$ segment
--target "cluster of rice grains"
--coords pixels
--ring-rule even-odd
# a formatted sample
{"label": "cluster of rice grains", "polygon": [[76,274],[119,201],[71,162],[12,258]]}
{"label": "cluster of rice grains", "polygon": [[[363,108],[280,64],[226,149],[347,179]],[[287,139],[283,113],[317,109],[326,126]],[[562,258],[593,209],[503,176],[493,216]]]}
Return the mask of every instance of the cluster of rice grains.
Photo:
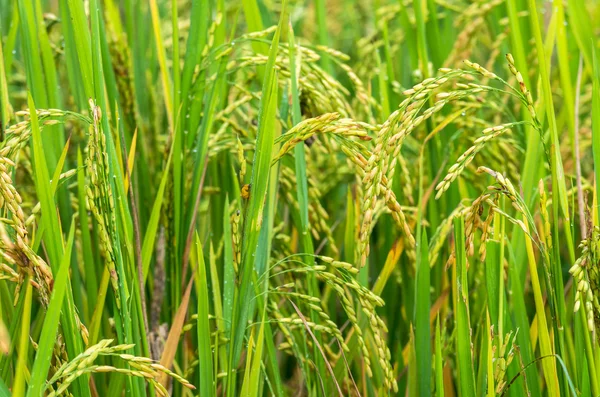
{"label": "cluster of rice grains", "polygon": [[[350,80],[355,90],[353,95],[337,80],[323,70],[319,65],[320,55],[309,47],[297,46],[296,50],[302,60],[298,67],[299,87],[304,120],[276,139],[275,143],[280,148],[273,155],[272,166],[280,162],[280,193],[288,204],[298,208],[295,172],[283,159],[297,144],[307,144],[309,215],[312,236],[317,240],[325,239],[327,249],[334,257],[340,254],[333,236],[330,216],[322,201],[323,194],[345,179],[356,180],[356,171],[361,175],[365,172],[370,151],[368,145],[379,126],[372,124],[373,118],[371,110],[376,104],[352,69],[345,63],[349,58],[340,52],[324,47],[315,48],[329,55]],[[341,360],[350,340],[357,340],[368,376],[373,376],[372,365],[376,365],[383,370],[385,388],[397,391],[397,384],[390,360],[391,355],[386,343],[387,326],[374,309],[383,305],[383,300],[355,280],[358,269],[352,265],[326,256],[316,256],[323,264],[308,267],[300,261],[290,260],[290,241],[288,225],[283,221],[274,227],[272,259],[275,264],[271,272],[272,288],[269,292],[272,296],[291,300],[304,311],[316,313],[316,317],[306,321],[296,313],[272,300],[268,307],[271,319],[278,324],[285,340],[278,348],[295,355],[300,362],[307,362],[304,354],[299,351],[296,332],[303,332],[306,326],[319,335],[330,335],[339,345],[341,350],[336,353],[329,343],[323,345],[332,363]],[[242,190],[242,203],[232,203],[229,211],[232,229],[233,262],[236,273],[241,265],[242,238],[241,233],[244,217],[244,195],[252,194],[246,176],[247,157],[255,150],[258,93],[249,91],[250,81],[256,78],[255,69],[265,64],[268,57],[254,51],[254,47],[249,45],[272,33],[273,28],[238,37],[232,45],[212,47],[210,51],[216,60],[229,55],[234,51],[240,52],[225,67],[232,85],[227,106],[215,115],[216,126],[208,141],[208,157],[213,158],[223,151],[230,151],[237,160],[240,186]],[[336,315],[335,322],[328,313],[324,301],[308,294],[308,286],[300,277],[309,272],[322,282],[338,299],[351,326],[345,338]],[[284,89],[291,72],[289,65],[289,47],[281,43],[275,67],[282,77],[279,81]],[[402,211],[390,188],[386,189],[390,197],[388,206],[396,214]],[[345,157],[336,156],[331,153],[344,153]],[[287,120],[279,120],[285,128]],[[356,121],[365,117],[369,122]],[[404,224],[400,218],[403,214],[394,217]],[[369,330],[369,337],[365,332],[365,325]],[[200,78],[201,68],[195,75]]]}
{"label": "cluster of rice grains", "polygon": [[97,223],[103,252],[110,275],[110,279],[114,292],[117,297],[116,302],[119,307],[121,303],[119,284],[116,266],[116,256],[114,248],[117,245],[113,239],[117,236],[116,231],[116,219],[115,202],[112,192],[109,174],[110,169],[106,147],[106,137],[101,128],[102,112],[92,99],[90,102],[90,109],[93,121],[89,128],[89,137],[87,150],[86,165],[90,180],[86,190],[87,205]]}
{"label": "cluster of rice grains", "polygon": [[[6,208],[13,218],[4,220],[0,224],[0,248],[3,257],[7,264],[2,264],[0,268],[2,277],[18,283],[15,293],[15,304],[19,295],[20,287],[26,275],[30,274],[36,276],[32,282],[39,292],[42,301],[46,306],[49,301],[50,292],[53,281],[53,276],[49,266],[33,250],[29,244],[28,234],[24,212],[21,206],[22,198],[14,186],[11,176],[11,170],[16,164],[7,157],[0,157],[0,208]],[[10,226],[14,232],[14,242],[9,235],[6,226]],[[16,266],[19,271],[17,272],[8,265]]]}
{"label": "cluster of rice grains", "polygon": [[[195,389],[195,387],[185,379],[149,358],[135,356],[123,352],[132,349],[133,345],[119,345],[111,346],[113,340],[107,339],[100,342],[90,347],[85,351],[60,367],[57,370],[47,384],[47,389],[51,390],[47,395],[50,397],[55,397],[63,394],[75,379],[85,374],[113,372],[145,379],[152,384],[157,392],[161,396],[168,396],[169,394],[165,387],[158,381],[158,377],[162,373],[167,375],[180,383],[185,387],[189,389]],[[96,364],[95,361],[102,356],[120,360],[128,365],[121,367]],[[60,383],[59,387],[54,390],[53,386],[56,383]]]}
{"label": "cluster of rice grains", "polygon": [[[356,281],[355,276],[359,271],[352,264],[335,260],[331,257],[316,255],[315,259],[322,263],[309,266],[295,259],[298,255],[293,255],[275,264],[271,276],[278,286],[269,289],[269,294],[280,298],[293,300],[297,306],[314,311],[322,322],[318,323],[303,320],[293,311],[288,311],[284,305],[272,300],[270,310],[275,321],[279,326],[286,341],[278,347],[296,355],[298,359],[304,360],[303,355],[296,352],[298,335],[294,336],[293,331],[298,330],[302,331],[306,326],[323,335],[328,335],[340,345],[341,351],[337,354],[329,347],[330,343],[324,344],[329,361],[334,364],[339,360],[344,360],[343,355],[349,352],[348,344],[355,337],[361,352],[367,374],[373,376],[373,359],[382,370],[384,377],[384,384],[387,389],[397,391],[397,383],[390,361],[391,355],[386,343],[387,326],[374,309],[385,305],[382,299]],[[330,292],[334,292],[345,313],[351,327],[345,339],[340,328],[331,318],[324,308],[322,299],[299,291],[308,289],[303,276],[310,273],[325,284]],[[365,331],[366,325],[373,338],[374,348],[369,348]],[[312,346],[311,341],[306,342]]]}
{"label": "cluster of rice grains", "polygon": [[509,366],[514,359],[515,353],[518,349],[516,342],[517,330],[514,334],[512,331],[504,335],[504,340],[501,335],[495,335],[493,328],[490,331],[491,335],[491,339],[495,342],[493,346],[493,360],[495,364],[493,377],[496,387],[495,391],[496,395],[500,395],[504,392],[508,382],[506,380],[506,372]]}
{"label": "cluster of rice grains", "polygon": [[[378,130],[375,143],[365,168],[362,184],[365,193],[362,206],[363,218],[359,242],[359,253],[361,266],[365,265],[369,252],[369,240],[374,212],[381,197],[390,210],[399,227],[404,231],[409,247],[408,254],[414,257],[414,239],[404,214],[388,184],[393,178],[396,167],[401,158],[402,145],[412,132],[447,105],[452,103],[462,107],[466,103],[479,103],[479,95],[489,92],[503,92],[511,95],[515,90],[507,82],[478,64],[466,61],[469,70],[442,68],[438,77],[429,78],[403,92],[407,97],[396,111],[392,113]],[[514,127],[525,122],[514,122],[485,128],[481,137],[476,139],[474,143],[457,161],[449,170],[447,175],[436,187],[438,198],[473,160],[476,154],[494,140]],[[506,90],[473,82],[477,76],[498,81],[505,86]],[[440,91],[440,87],[450,82],[454,83],[454,89],[449,91]],[[528,91],[521,94],[524,102],[531,97]]]}
{"label": "cluster of rice grains", "polygon": [[[41,207],[39,203],[32,206],[30,216],[26,217],[23,207],[23,200],[13,181],[18,162],[25,160],[18,155],[27,150],[32,133],[28,109],[14,113],[26,119],[8,127],[3,141],[0,145],[0,207],[9,217],[3,217],[0,221],[0,250],[3,260],[0,266],[0,278],[17,283],[15,290],[15,306],[23,281],[28,280],[36,289],[43,306],[48,306],[54,280],[50,266],[32,249],[28,228],[34,224]],[[71,395],[67,389],[77,377],[87,373],[116,372],[144,378],[151,382],[160,395],[168,395],[167,391],[158,381],[158,374],[164,373],[191,389],[195,387],[183,378],[148,358],[132,356],[123,352],[132,348],[132,344],[109,347],[112,341],[107,339],[90,348],[69,362],[63,336],[59,333],[56,339],[51,367],[51,378],[46,385],[48,396]],[[114,203],[108,181],[108,159],[106,149],[106,139],[100,125],[102,114],[94,102],[90,100],[91,119],[85,115],[57,109],[38,109],[37,116],[41,127],[58,124],[68,119],[79,121],[90,128],[86,163],[89,179],[87,190],[87,207],[93,214],[99,228],[99,234],[106,262],[111,272],[111,278],[117,297],[119,293],[114,263],[113,241],[110,236],[115,236]],[[120,368],[108,365],[98,365],[93,362],[100,356],[111,356],[119,358],[126,362],[128,368]],[[74,320],[81,333],[83,341],[87,345],[89,335],[78,314],[74,313]],[[69,170],[59,175],[62,180],[75,174],[76,170]]]}
{"label": "cluster of rice grains", "polygon": [[575,302],[574,311],[578,312],[582,306],[584,308],[589,331],[595,333],[600,340],[600,334],[596,331],[600,326],[600,304],[598,298],[600,291],[600,273],[599,269],[600,257],[600,228],[594,227],[590,232],[588,238],[583,240],[580,245],[581,251],[581,255],[570,269],[569,272],[573,276],[577,291],[575,297]]}
{"label": "cluster of rice grains", "polygon": [[[376,393],[396,391],[412,376],[412,358],[406,359],[413,338],[401,349],[388,343],[405,343],[387,330],[401,321],[412,327],[402,291],[399,305],[386,309],[381,295],[387,279],[370,287],[386,251],[378,249],[394,239],[408,269],[385,262],[383,271],[414,274],[417,261],[416,230],[433,225],[427,253],[432,269],[440,259],[448,257],[447,267],[455,263],[457,247],[448,248],[455,219],[464,219],[466,266],[468,270],[467,329],[477,320],[469,302],[485,301],[484,266],[471,267],[468,261],[486,262],[486,242],[499,237],[498,219],[515,224],[540,251],[550,301],[553,293],[548,269],[553,242],[544,179],[539,184],[536,220],[519,190],[522,156],[505,156],[519,151],[523,130],[544,136],[544,121],[525,82],[537,69],[518,71],[512,55],[506,54],[506,73],[493,73],[513,27],[509,18],[502,18],[491,33],[489,21],[506,6],[503,0],[471,2],[465,8],[444,0],[431,3],[445,23],[454,12],[455,39],[445,57],[406,74],[410,82],[404,87],[396,79],[394,61],[410,51],[415,32],[408,32],[420,22],[412,0],[403,0],[379,6],[367,28],[351,32],[360,39],[350,55],[299,37],[296,47],[282,39],[274,59],[278,93],[271,172],[277,172],[276,204],[270,233],[268,270],[257,278],[266,285],[266,321],[277,326],[276,346],[303,370],[319,371],[320,358],[313,355],[319,349],[330,366],[355,371],[345,359],[354,354],[364,375],[375,378],[373,383],[360,382],[361,388],[376,387]],[[210,242],[210,289],[217,289],[208,302],[209,347],[216,351],[213,385],[217,392],[231,393],[224,385],[237,382],[241,363],[221,363],[221,352],[236,337],[218,302],[219,265],[230,248],[235,287],[239,289],[249,247],[244,232],[252,189],[251,173],[255,163],[263,100],[260,88],[268,59],[266,50],[276,26],[230,38],[226,32],[234,6],[214,7],[202,28],[202,45],[194,49],[195,61],[190,69],[183,44],[193,30],[188,22],[190,8],[174,1],[173,20],[159,23],[166,35],[156,51],[169,58],[159,72],[165,74],[165,99],[150,88],[144,103],[138,103],[139,88],[160,86],[154,73],[139,76],[140,53],[153,60],[154,51],[142,51],[128,43],[111,0],[105,12],[106,55],[110,55],[113,91],[121,115],[108,115],[90,98],[88,115],[53,109],[36,111],[42,128],[74,119],[88,130],[83,170],[69,169],[59,177],[63,181],[77,173],[85,193],[85,211],[91,214],[93,237],[100,245],[94,254],[109,271],[103,282],[113,288],[117,313],[123,314],[130,301],[124,274],[125,253],[121,212],[130,211],[115,178],[121,170],[112,157],[108,119],[123,120],[123,128],[149,137],[137,149],[151,154],[140,179],[149,182],[168,164],[159,224],[160,234],[155,251],[167,251],[152,256],[148,288],[153,302],[152,357],[159,360],[170,324],[158,324],[182,301],[176,286],[180,263],[179,224],[191,211],[175,214],[190,205],[183,193],[196,187],[197,160],[206,161],[208,186],[200,185],[198,232]],[[52,271],[33,242],[42,208],[28,188],[18,189],[19,172],[32,175],[28,143],[32,134],[28,110],[14,113],[25,120],[8,127],[0,144],[0,279],[15,283],[15,303],[25,279],[35,287],[44,308],[49,304],[53,283]],[[66,394],[78,377],[111,372],[148,381],[159,395],[169,395],[161,379],[168,375],[189,390],[195,387],[184,378],[196,376],[202,356],[194,347],[192,328],[203,321],[191,306],[179,329],[176,373],[148,358],[126,354],[135,346],[104,339],[69,360],[59,331],[45,392],[52,397]],[[581,255],[570,270],[576,284],[575,312],[583,308],[590,332],[600,327],[600,244],[600,228],[595,227],[581,243]],[[493,326],[475,337],[487,340],[493,369],[493,393],[502,394],[509,385],[509,367],[518,351],[516,330],[497,332]],[[440,299],[436,314],[441,319],[442,358],[453,356],[458,333],[444,323],[457,313]],[[447,193],[454,196],[475,192],[475,199],[462,199],[455,208],[447,208],[433,219],[427,206]],[[303,205],[293,156],[298,145],[305,145],[307,202]],[[429,140],[444,134],[437,170],[422,163]],[[301,122],[291,123],[291,77],[296,75]],[[591,112],[592,88],[586,87],[581,98],[582,113]],[[316,243],[307,254],[298,254],[304,231]],[[353,373],[336,378],[350,395],[355,387]],[[220,167],[224,162],[233,182],[220,185]],[[256,370],[263,371],[269,388],[272,365],[265,360]],[[443,382],[453,381],[455,368],[444,362]],[[252,336],[241,361],[251,362],[255,340]],[[300,230],[295,219],[306,209],[308,228]],[[168,153],[175,153],[182,170],[166,162]],[[536,65],[537,52],[531,50],[525,64]],[[260,7],[280,11],[279,0]],[[465,59],[481,59],[481,46],[485,55],[483,66]],[[525,112],[524,121],[514,121],[513,113]],[[77,318],[86,345],[88,332]],[[339,202],[347,191],[349,209]],[[142,216],[142,230],[147,233],[149,221]],[[181,91],[181,65],[187,87]],[[153,188],[136,186],[135,195]],[[231,227],[221,238],[216,231],[224,227]],[[228,208],[215,201],[227,196]],[[400,275],[394,288],[404,289]],[[589,138],[582,141],[584,150],[592,144]],[[581,129],[592,131],[587,118]],[[400,320],[388,314],[398,308]],[[256,324],[253,316],[243,333]],[[97,334],[94,341],[114,336]],[[475,356],[476,341],[468,353]],[[161,149],[165,156],[151,156]],[[435,71],[431,65],[445,66]],[[441,281],[447,288],[446,274]]]}
{"label": "cluster of rice grains", "polygon": [[[365,266],[369,253],[370,236],[375,223],[382,213],[389,212],[404,236],[406,254],[415,261],[415,242],[411,229],[411,224],[390,185],[396,169],[408,174],[408,168],[401,154],[403,144],[412,132],[447,105],[462,106],[480,106],[482,94],[490,93],[516,96],[527,108],[532,116],[533,122],[514,122],[483,126],[482,136],[475,139],[471,147],[459,157],[446,176],[436,187],[438,198],[464,171],[479,153],[485,153],[487,147],[512,130],[528,123],[541,130],[534,109],[533,100],[514,64],[514,60],[508,55],[509,70],[518,82],[518,88],[478,64],[466,61],[467,70],[442,68],[438,77],[429,78],[402,93],[407,97],[393,113],[381,124],[359,122],[345,116],[347,105],[324,106],[318,94],[312,105],[318,108],[320,116],[306,118],[276,140],[281,145],[273,160],[274,164],[301,142],[311,140],[316,136],[332,148],[341,150],[355,167],[361,179],[359,187],[362,215],[357,251],[357,261],[360,267]],[[498,206],[496,193],[493,189],[474,201],[471,206],[458,208],[439,228],[432,242],[430,256],[435,260],[451,228],[453,218],[465,215],[467,219],[467,251],[473,255],[474,227],[482,229],[482,241],[486,240],[494,212],[504,214]],[[332,283],[330,287],[338,293],[349,320],[354,326],[368,373],[371,362],[369,351],[366,347],[356,314],[346,292],[354,290],[357,294],[356,298],[364,310],[371,310],[376,306],[359,292],[367,291],[349,278],[341,278],[351,283],[345,286],[333,282],[338,279],[317,265],[313,270],[319,279]],[[367,314],[373,328],[378,356],[388,380],[386,386],[392,386],[393,376],[388,363],[389,353],[381,336],[386,324],[373,312]],[[329,333],[343,345],[335,325],[309,295],[296,292],[292,295],[317,312],[326,325],[308,323],[316,330]],[[486,172],[494,177],[500,186],[497,193],[505,194],[522,214],[525,208],[509,179],[487,168],[482,168],[479,172]],[[287,340],[281,347],[292,350],[293,342],[289,327],[306,326],[295,314],[288,316],[278,312],[278,305],[272,305],[271,309],[280,325],[288,328],[283,333]],[[284,166],[281,171],[283,177],[281,185],[287,201],[297,206],[294,195],[294,176],[292,170]],[[313,232],[317,238],[319,226],[326,231],[327,213],[319,208],[310,207],[311,223],[320,218]],[[301,72],[303,95],[312,95],[312,87]],[[486,219],[479,220],[480,207],[486,203],[491,207]],[[308,272],[306,268],[291,267],[286,270],[295,274]],[[265,63],[263,59],[254,57],[244,60],[247,64]],[[480,260],[485,260],[485,244],[480,244]],[[311,163],[319,160],[318,152],[311,150]],[[404,189],[405,200],[412,201],[412,191]],[[281,286],[273,289],[272,293],[283,294],[286,289]],[[453,88],[443,92],[441,87],[453,82]],[[488,80],[497,81],[501,87],[486,85]],[[524,227],[521,220],[509,217],[511,221]],[[278,65],[285,75],[285,61]],[[315,185],[314,179],[309,177],[309,184]],[[288,287],[300,288],[295,282]],[[315,55],[307,51],[307,59]],[[478,77],[482,80],[482,85],[475,82]]]}
{"label": "cluster of rice grains", "polygon": [[[15,291],[15,302],[18,297],[21,284],[27,275],[33,276],[31,282],[38,292],[43,305],[48,305],[53,282],[53,276],[49,266],[31,247],[28,236],[28,230],[40,208],[39,203],[33,206],[30,216],[26,217],[22,206],[23,202],[21,195],[15,187],[12,176],[16,171],[19,155],[22,150],[26,149],[32,134],[29,110],[15,111],[15,116],[27,118],[6,128],[4,140],[0,145],[0,209],[6,210],[12,219],[3,218],[0,222],[0,251],[6,263],[0,264],[0,277],[19,283]],[[58,124],[69,118],[87,122],[86,117],[76,113],[54,109],[40,110],[36,112],[40,126],[42,127]],[[9,266],[17,267],[18,272]],[[72,170],[67,173],[72,175]]]}

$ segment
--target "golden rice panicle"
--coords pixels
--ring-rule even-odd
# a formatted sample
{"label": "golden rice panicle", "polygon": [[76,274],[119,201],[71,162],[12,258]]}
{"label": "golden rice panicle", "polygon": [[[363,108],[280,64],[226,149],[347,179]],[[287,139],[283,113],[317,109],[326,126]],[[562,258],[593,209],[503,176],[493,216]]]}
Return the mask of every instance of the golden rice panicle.
{"label": "golden rice panicle", "polygon": [[436,187],[437,192],[435,198],[439,199],[444,192],[450,187],[451,183],[457,179],[462,174],[464,170],[473,160],[477,154],[484,148],[487,143],[508,131],[513,127],[515,123],[507,123],[484,129],[481,136],[475,139],[472,146],[467,149],[456,161],[449,169],[447,174],[441,182]]}
{"label": "golden rice panicle", "polygon": [[241,225],[240,227],[241,219],[241,211],[235,206],[233,212],[230,218],[232,227],[232,243],[234,252],[233,259],[234,272],[238,275],[238,270],[241,265],[241,251],[242,247],[241,236]]}
{"label": "golden rice panicle", "polygon": [[546,250],[552,250],[552,234],[550,222],[550,218],[548,213],[547,204],[548,199],[544,185],[543,179],[540,179],[538,186],[540,197],[540,212],[542,223],[543,236],[545,237],[545,240],[540,243],[545,246]]}
{"label": "golden rice panicle", "polygon": [[525,99],[528,109],[533,119],[537,121],[537,117],[535,109],[535,105],[530,91],[526,86],[522,74],[517,69],[515,65],[515,61],[513,55],[509,53],[505,55],[508,62],[508,66],[510,71],[515,77],[519,86],[519,90],[523,95]]}
{"label": "golden rice panicle", "polygon": [[472,62],[468,60],[463,61],[467,66],[471,68],[485,77],[491,79],[496,79],[499,77],[498,76],[477,63]]}
{"label": "golden rice panicle", "polygon": [[[15,160],[17,153],[23,149],[29,141],[32,133],[29,109],[19,111],[15,112],[15,116],[26,117],[26,119],[10,126],[6,129],[4,139],[0,144],[0,156],[6,157]],[[38,117],[39,124],[41,128],[60,123],[67,116],[80,119],[84,121],[88,121],[86,118],[78,114],[58,109],[37,109],[36,113]]]}
{"label": "golden rice panicle", "polygon": [[[407,136],[424,122],[440,111],[448,103],[468,96],[475,92],[484,91],[485,87],[468,87],[470,91],[455,91],[447,93],[438,93],[436,102],[430,107],[422,111],[428,99],[438,88],[452,79],[466,75],[465,71],[449,69],[440,69],[441,76],[426,79],[402,93],[408,96],[400,105],[398,109],[391,114],[378,131],[374,147],[365,167],[362,181],[365,193],[362,206],[363,220],[359,236],[358,249],[361,267],[365,265],[369,250],[369,237],[370,225],[373,219],[372,214],[379,196],[383,194],[389,203],[390,198],[395,198],[386,184],[393,178],[394,172],[403,143]],[[404,216],[398,210],[398,206],[387,204],[393,213],[397,212],[398,223],[404,231],[410,246],[414,248],[414,238],[406,224]]]}
{"label": "golden rice panicle", "polygon": [[111,236],[115,235],[116,228],[114,199],[108,178],[109,170],[108,155],[106,151],[106,139],[101,127],[102,112],[92,99],[89,100],[90,110],[93,118],[93,122],[89,129],[89,136],[87,150],[86,165],[89,178],[89,182],[86,188],[86,194],[87,204],[97,223],[101,246],[110,275],[111,284],[117,298],[115,303],[120,307],[120,296],[113,243]]}
{"label": "golden rice panicle", "polygon": [[340,298],[342,307],[344,310],[355,332],[357,338],[358,346],[361,350],[366,372],[369,377],[373,377],[372,365],[369,351],[367,345],[363,336],[363,332],[359,324],[355,309],[354,308],[353,300],[352,296],[348,294],[342,286],[335,284],[334,288]]}
{"label": "golden rice panicle", "polygon": [[[488,236],[492,228],[491,225],[494,219],[494,211],[490,210],[487,215],[486,219],[481,223],[481,227],[482,233],[480,241],[479,252],[479,261],[483,264],[487,255],[487,244]],[[498,197],[496,197],[494,205],[497,205]]]}
{"label": "golden rice panicle", "polygon": [[[193,385],[183,377],[177,374],[160,364],[146,357],[140,357],[121,352],[131,349],[134,345],[130,344],[126,344],[111,346],[113,340],[109,339],[105,339],[90,347],[82,353],[74,358],[69,362],[64,363],[54,374],[47,384],[46,389],[51,389],[56,382],[61,384],[56,390],[52,390],[48,395],[53,397],[60,395],[79,377],[85,374],[114,372],[123,374],[129,376],[144,378],[161,391],[164,395],[168,395],[165,389],[160,386],[158,379],[160,373],[164,373],[184,386],[189,389],[196,389]],[[129,368],[121,368],[109,365],[100,365],[96,364],[96,360],[101,356],[108,357],[119,358],[129,366]]]}
{"label": "golden rice panicle", "polygon": [[215,17],[208,31],[207,43],[206,44],[202,51],[202,57],[206,57],[211,49],[213,48],[215,39],[215,34],[217,29],[223,20],[223,16],[221,12],[218,12]]}
{"label": "golden rice panicle", "polygon": [[[19,272],[32,273],[35,277],[34,286],[36,286],[40,294],[41,299],[45,306],[48,304],[53,280],[53,276],[50,268],[42,258],[37,255],[29,245],[28,234],[24,212],[21,206],[22,202],[22,198],[14,186],[10,171],[15,167],[15,163],[6,157],[0,157],[0,209],[4,209],[10,213],[12,217],[11,228],[15,231],[14,243],[8,235],[4,223],[1,224],[1,239],[2,257],[10,264],[17,265]],[[24,279],[23,275],[18,277],[18,282]],[[14,270],[10,272],[14,279]],[[14,294],[18,294],[18,287]]]}
{"label": "golden rice panicle", "polygon": [[594,333],[595,327],[594,316],[595,310],[598,311],[598,299],[594,295],[590,286],[589,278],[588,274],[589,260],[587,253],[587,249],[586,242],[582,242],[582,246],[584,247],[584,251],[574,264],[569,270],[569,273],[573,276],[574,282],[577,288],[574,301],[574,312],[578,312],[582,306],[584,307],[589,331]]}
{"label": "golden rice panicle", "polygon": [[495,179],[499,186],[500,187],[494,186],[489,187],[491,190],[500,192],[509,198],[513,207],[523,215],[527,215],[528,211],[524,202],[521,196],[516,189],[510,180],[499,172],[493,170],[487,167],[482,166],[477,169],[477,174],[486,173],[490,175]]}
{"label": "golden rice panicle", "polygon": [[506,334],[503,341],[501,335],[493,336],[493,328],[492,331],[492,339],[497,339],[497,341],[492,348],[493,352],[494,372],[494,380],[496,384],[496,394],[500,395],[507,384],[506,377],[506,373],[509,366],[512,362],[515,354],[515,343],[518,330],[513,334],[512,331]]}
{"label": "golden rice panicle", "polygon": [[[594,226],[586,239],[582,240],[580,245],[581,251],[581,255],[575,262],[573,266],[569,269],[569,273],[572,275],[577,288],[575,297],[574,312],[579,311],[582,305],[584,307],[587,321],[588,329],[592,332],[596,330],[600,327],[600,303],[598,297],[600,293],[600,272],[598,266],[600,242],[600,231],[598,227]],[[600,336],[597,332],[597,337],[600,341]]]}

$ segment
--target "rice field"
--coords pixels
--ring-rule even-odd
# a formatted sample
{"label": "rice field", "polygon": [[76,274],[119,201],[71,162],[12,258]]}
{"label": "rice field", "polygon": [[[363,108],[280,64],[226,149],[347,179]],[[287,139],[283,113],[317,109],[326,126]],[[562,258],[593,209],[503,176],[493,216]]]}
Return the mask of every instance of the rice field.
{"label": "rice field", "polygon": [[600,30],[600,1],[593,0],[0,0],[0,397],[309,396],[600,396]]}

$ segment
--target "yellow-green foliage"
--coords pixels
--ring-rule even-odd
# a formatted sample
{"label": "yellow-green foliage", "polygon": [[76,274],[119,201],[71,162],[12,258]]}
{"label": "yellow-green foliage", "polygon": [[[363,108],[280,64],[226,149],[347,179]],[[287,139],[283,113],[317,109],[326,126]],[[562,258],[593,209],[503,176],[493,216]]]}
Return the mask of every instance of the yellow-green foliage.
{"label": "yellow-green foliage", "polygon": [[0,1],[0,396],[203,396],[493,396],[600,395],[598,360],[600,317],[600,224],[598,220],[600,145],[600,81],[598,61],[600,2],[568,0],[329,0],[123,0]]}

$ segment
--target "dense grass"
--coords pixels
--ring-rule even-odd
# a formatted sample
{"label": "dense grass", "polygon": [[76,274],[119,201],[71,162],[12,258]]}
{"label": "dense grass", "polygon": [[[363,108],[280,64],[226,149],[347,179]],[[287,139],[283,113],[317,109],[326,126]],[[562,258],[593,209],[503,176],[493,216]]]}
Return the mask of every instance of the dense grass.
{"label": "dense grass", "polygon": [[597,204],[600,196],[600,66],[598,57],[600,1],[446,0],[242,0],[0,0],[0,396],[203,396],[431,396],[600,396],[600,227]]}

